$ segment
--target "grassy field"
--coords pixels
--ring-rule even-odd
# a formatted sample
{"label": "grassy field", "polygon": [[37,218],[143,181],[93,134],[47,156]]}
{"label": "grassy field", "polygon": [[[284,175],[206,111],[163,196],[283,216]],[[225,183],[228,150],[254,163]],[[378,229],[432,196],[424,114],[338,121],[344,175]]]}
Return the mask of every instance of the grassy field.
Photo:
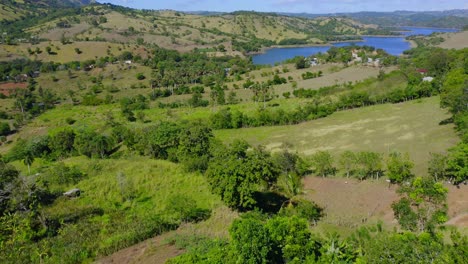
{"label": "grassy field", "polygon": [[[156,216],[166,219],[178,219],[174,212],[167,211],[170,201],[175,195],[193,200],[198,208],[209,210],[211,216],[208,220],[198,224],[182,224],[185,231],[190,233],[194,230],[208,236],[223,237],[227,235],[226,228],[238,214],[226,208],[216,195],[211,194],[205,178],[200,173],[188,173],[179,165],[169,162],[150,159],[146,157],[132,156],[125,156],[117,159],[95,160],[82,157],[75,157],[62,161],[68,166],[77,166],[80,171],[85,173],[84,178],[76,184],[59,187],[62,192],[74,188],[78,188],[82,191],[79,199],[70,199],[63,197],[56,199],[53,204],[44,209],[44,214],[51,218],[77,215],[82,218],[90,218],[90,222],[99,224],[99,231],[96,237],[88,237],[86,246],[95,245],[91,250],[97,252],[99,256],[107,253],[110,248],[132,246],[135,242],[127,241],[138,232],[138,228],[133,221],[145,221]],[[55,165],[43,160],[37,159],[33,164],[31,173],[42,172],[48,167]],[[52,249],[58,257],[69,254],[65,251],[82,250],[75,245],[69,245],[64,248],[57,246]],[[62,240],[73,239],[73,233],[67,233],[73,224],[68,225],[55,239]],[[12,163],[26,175],[29,170],[20,162]],[[96,215],[85,215],[92,208],[101,212]],[[125,225],[130,229],[122,229]]]}
{"label": "grassy field", "polygon": [[[147,57],[147,53],[143,47],[139,47],[136,45],[129,45],[113,43],[89,41],[78,42],[74,42],[64,45],[59,41],[50,41],[48,42],[42,42],[36,45],[31,44],[7,45],[0,45],[0,60],[5,60],[13,54],[31,59],[32,60],[50,61],[64,63],[74,61],[82,61],[94,59],[107,56],[117,56],[125,51],[129,51],[135,54],[140,54],[143,58]],[[34,51],[38,48],[42,51],[40,54],[36,54],[30,55],[28,52],[28,48]],[[47,46],[51,47],[52,54],[47,54],[46,49]],[[77,47],[81,52],[79,55],[75,50]]]}
{"label": "grassy field", "polygon": [[386,155],[390,152],[397,151],[410,154],[411,158],[415,163],[414,171],[421,176],[426,173],[430,152],[444,152],[450,147],[459,142],[452,125],[439,125],[439,122],[449,118],[449,113],[439,108],[439,99],[435,97],[426,99],[398,104],[386,104],[335,113],[329,117],[292,126],[287,126],[248,128],[237,130],[223,130],[215,132],[216,136],[227,143],[237,139],[244,139],[253,145],[261,144],[266,145],[267,149],[277,150],[286,142],[292,144],[294,149],[301,153],[308,155],[320,150],[328,150],[337,155],[347,150],[356,151],[375,151]]}
{"label": "grassy field", "polygon": [[443,34],[442,37],[446,40],[440,44],[439,43],[439,47],[446,49],[460,49],[467,48],[468,46],[468,31],[461,31],[463,32],[455,33],[451,33]]}

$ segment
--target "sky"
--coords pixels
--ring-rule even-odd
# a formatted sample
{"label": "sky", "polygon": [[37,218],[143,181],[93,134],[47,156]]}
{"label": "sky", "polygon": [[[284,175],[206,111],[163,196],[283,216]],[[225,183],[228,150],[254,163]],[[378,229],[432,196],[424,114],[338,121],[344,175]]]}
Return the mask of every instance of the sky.
{"label": "sky", "polygon": [[350,12],[367,11],[391,11],[400,10],[423,11],[437,11],[455,9],[468,9],[468,0],[97,0],[101,3],[110,3],[140,9],[170,9],[180,11],[216,11],[229,12],[241,10],[253,10],[263,12],[292,12],[299,13],[303,12],[316,14],[325,13]]}

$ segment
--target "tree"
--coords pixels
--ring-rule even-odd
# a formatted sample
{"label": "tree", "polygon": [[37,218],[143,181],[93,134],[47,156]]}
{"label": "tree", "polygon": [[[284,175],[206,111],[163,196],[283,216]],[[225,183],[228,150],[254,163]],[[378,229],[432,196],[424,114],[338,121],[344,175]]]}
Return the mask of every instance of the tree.
{"label": "tree", "polygon": [[4,215],[5,211],[7,211],[11,197],[12,192],[13,192],[15,187],[15,183],[19,175],[19,171],[14,167],[12,165],[6,164],[2,161],[0,161],[0,217]]}
{"label": "tree", "polygon": [[103,159],[108,156],[113,149],[115,145],[115,141],[111,136],[103,135],[99,134],[94,131],[90,130],[83,130],[78,132],[75,138],[74,143],[74,148],[77,149],[80,154],[90,157],[98,157]]}
{"label": "tree", "polygon": [[445,178],[445,173],[447,166],[447,156],[443,154],[439,153],[430,153],[431,157],[429,164],[428,173],[432,176],[435,181],[438,181]]}
{"label": "tree", "polygon": [[178,160],[182,162],[186,168],[190,171],[205,171],[207,168],[210,155],[210,142],[214,136],[212,131],[209,127],[205,125],[200,123],[190,124],[182,129],[179,135],[179,144],[177,152],[177,156]]}
{"label": "tree", "polygon": [[269,262],[269,255],[271,254],[272,244],[268,230],[260,221],[254,219],[248,218],[247,219],[235,220],[232,225],[229,231],[232,241],[233,247],[237,254],[237,263],[254,264],[265,264]]}
{"label": "tree", "polygon": [[355,165],[357,158],[355,154],[353,152],[349,151],[346,151],[340,155],[339,163],[341,168],[345,171],[346,177],[349,178],[353,171],[355,167]]}
{"label": "tree", "polygon": [[294,59],[295,63],[296,70],[297,69],[303,69],[308,67],[308,63],[307,65],[305,57],[301,56],[299,56]]}
{"label": "tree", "polygon": [[452,148],[448,156],[446,172],[447,175],[454,184],[459,184],[463,182],[468,180],[468,143],[459,143],[456,147]]}
{"label": "tree", "polygon": [[11,133],[11,129],[9,124],[5,122],[0,122],[0,136],[6,136]]}
{"label": "tree", "polygon": [[414,165],[412,161],[410,161],[408,153],[403,156],[403,154],[396,152],[390,154],[389,160],[387,162],[387,175],[391,183],[402,183],[410,179],[414,176],[411,170]]}
{"label": "tree", "polygon": [[267,108],[266,107],[266,102],[270,100],[271,100],[272,94],[270,94],[270,93],[272,89],[271,85],[269,83],[263,82],[262,83],[256,82],[257,83],[253,84],[251,88],[254,94],[254,101],[258,102],[263,101],[263,109]]}
{"label": "tree", "polygon": [[382,158],[380,154],[379,153],[371,152],[361,152],[357,154],[357,159],[359,163],[362,167],[362,179],[365,177],[373,177],[375,174],[375,178],[378,179],[382,170]]}
{"label": "tree", "polygon": [[74,146],[74,142],[76,134],[74,130],[70,128],[64,128],[50,135],[49,146],[49,147],[56,157],[62,158],[71,155],[75,149]]}
{"label": "tree", "polygon": [[135,148],[137,150],[141,153],[157,159],[175,159],[175,157],[170,157],[171,153],[173,156],[179,145],[179,134],[181,133],[182,129],[178,124],[170,122],[161,122],[159,125],[146,128],[141,131],[137,131],[136,135],[137,137],[137,142]]}
{"label": "tree", "polygon": [[246,161],[251,173],[261,181],[267,190],[271,190],[276,184],[280,171],[277,165],[273,161],[269,152],[265,151],[262,146],[258,146],[251,151],[247,152],[247,157]]}
{"label": "tree", "polygon": [[272,256],[269,261],[276,263],[303,263],[317,255],[318,255],[319,245],[310,232],[307,221],[294,215],[293,217],[276,217],[269,220],[266,224],[266,228],[268,229],[273,245],[273,249],[277,248],[279,252],[275,252],[277,256]]}
{"label": "tree", "polygon": [[262,149],[258,148],[248,151],[247,150],[250,146],[244,141],[235,141],[228,147],[221,145],[213,152],[213,157],[206,172],[207,179],[210,184],[212,192],[220,196],[226,205],[232,208],[241,210],[254,208],[257,202],[254,197],[254,194],[262,189],[270,189],[275,185],[280,172],[276,165],[273,162],[269,154]]}
{"label": "tree", "polygon": [[312,163],[315,169],[315,173],[324,177],[335,172],[335,168],[333,165],[333,158],[329,151],[319,151],[313,155],[311,156]]}
{"label": "tree", "polygon": [[450,71],[446,76],[442,87],[441,96],[441,105],[448,108],[452,114],[456,114],[468,111],[468,79],[467,75],[463,69],[461,68]]}
{"label": "tree", "polygon": [[427,231],[433,232],[436,226],[447,221],[447,206],[446,202],[448,190],[442,185],[444,184],[435,181],[431,178],[416,177],[409,185],[402,185],[398,191],[402,197],[399,201],[393,203],[392,206],[396,218],[404,229],[420,232]]}
{"label": "tree", "polygon": [[206,100],[204,100],[202,94],[198,91],[197,91],[193,93],[191,99],[188,100],[188,104],[192,107],[203,107],[208,105],[210,103]]}
{"label": "tree", "polygon": [[254,194],[258,187],[257,187],[260,182],[260,179],[250,172],[245,160],[237,158],[233,155],[229,155],[228,157],[218,158],[211,162],[206,173],[207,178],[213,193],[219,195],[225,204],[230,207],[236,209],[251,209],[256,205],[256,201],[254,198]]}
{"label": "tree", "polygon": [[28,169],[28,173],[31,174],[30,166],[33,164],[34,160],[34,156],[31,152],[27,152],[25,156],[24,157],[23,162],[26,166],[27,164]]}

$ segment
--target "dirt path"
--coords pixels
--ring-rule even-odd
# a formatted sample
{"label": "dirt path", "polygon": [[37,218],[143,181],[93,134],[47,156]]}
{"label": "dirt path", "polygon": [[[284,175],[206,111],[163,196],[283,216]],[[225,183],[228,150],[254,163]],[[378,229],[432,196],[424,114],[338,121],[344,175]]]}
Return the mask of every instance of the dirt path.
{"label": "dirt path", "polygon": [[147,240],[132,246],[119,251],[111,255],[96,261],[97,264],[147,264],[163,264],[169,259],[179,255],[185,251],[179,249],[175,246],[167,243],[166,239],[178,231],[173,231]]}

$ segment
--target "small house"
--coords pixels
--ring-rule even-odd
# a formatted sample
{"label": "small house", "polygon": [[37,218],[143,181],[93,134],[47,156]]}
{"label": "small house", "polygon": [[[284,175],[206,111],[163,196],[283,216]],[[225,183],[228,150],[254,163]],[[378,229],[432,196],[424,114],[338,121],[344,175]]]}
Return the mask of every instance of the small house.
{"label": "small house", "polygon": [[434,79],[434,77],[426,76],[428,77],[424,77],[423,80],[422,78],[423,82],[432,82]]}
{"label": "small house", "polygon": [[16,76],[15,77],[15,81],[18,82],[26,82],[28,79],[28,75],[26,74],[20,74]]}
{"label": "small house", "polygon": [[38,71],[34,71],[31,76],[32,78],[36,78],[40,76],[40,72]]}
{"label": "small house", "polygon": [[428,71],[427,69],[417,69],[417,73],[418,72],[423,75],[425,75],[429,72]]}

